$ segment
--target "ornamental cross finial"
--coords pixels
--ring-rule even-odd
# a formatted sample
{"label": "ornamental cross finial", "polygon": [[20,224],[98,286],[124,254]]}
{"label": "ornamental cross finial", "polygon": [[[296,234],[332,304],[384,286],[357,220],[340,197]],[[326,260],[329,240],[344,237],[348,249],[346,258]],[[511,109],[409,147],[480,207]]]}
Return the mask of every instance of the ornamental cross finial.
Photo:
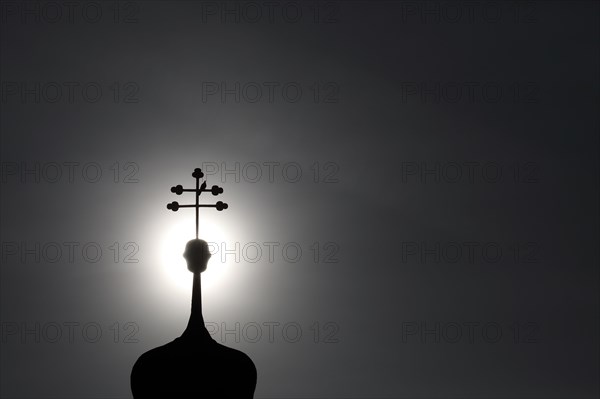
{"label": "ornamental cross finial", "polygon": [[195,204],[187,205],[181,205],[176,201],[167,204],[167,208],[173,211],[177,211],[181,208],[195,208],[196,216],[196,239],[198,239],[199,217],[199,207],[214,207],[219,211],[221,211],[228,208],[228,204],[221,201],[219,201],[214,204],[199,204],[199,197],[202,192],[210,192],[215,196],[223,193],[223,188],[213,185],[210,190],[206,188],[207,184],[205,179],[201,186],[199,180],[204,177],[204,174],[200,168],[196,168],[192,174],[196,181],[196,189],[184,189],[182,185],[172,186],[170,191],[180,196],[184,192],[195,192]]}

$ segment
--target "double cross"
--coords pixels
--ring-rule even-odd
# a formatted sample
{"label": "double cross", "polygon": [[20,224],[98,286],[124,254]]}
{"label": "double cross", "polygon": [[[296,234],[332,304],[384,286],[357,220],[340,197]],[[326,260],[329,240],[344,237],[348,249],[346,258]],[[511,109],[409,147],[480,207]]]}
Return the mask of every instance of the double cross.
{"label": "double cross", "polygon": [[211,192],[215,196],[223,193],[223,188],[214,185],[208,190],[206,180],[200,185],[200,179],[204,177],[204,174],[200,168],[196,168],[192,174],[196,181],[196,189],[184,189],[182,185],[179,185],[171,187],[171,192],[180,195],[184,192],[195,192],[195,204],[185,205],[181,205],[176,201],[167,204],[167,208],[173,211],[177,211],[181,208],[195,208],[196,214],[196,238],[198,238],[199,216],[199,208],[204,207],[213,207],[220,211],[228,208],[228,204],[221,201],[219,201],[214,204],[199,204],[199,197],[202,192]]}

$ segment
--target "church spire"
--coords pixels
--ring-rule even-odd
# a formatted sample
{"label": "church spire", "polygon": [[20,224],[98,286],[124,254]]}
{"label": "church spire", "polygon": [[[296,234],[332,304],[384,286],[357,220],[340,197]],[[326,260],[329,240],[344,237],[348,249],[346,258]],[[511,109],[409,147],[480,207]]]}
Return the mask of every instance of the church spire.
{"label": "church spire", "polygon": [[201,284],[201,276],[199,272],[196,273],[194,273],[191,307],[191,312],[188,324],[182,335],[182,338],[207,339],[211,337],[205,327],[202,311]]}
{"label": "church spire", "polygon": [[210,192],[215,196],[223,193],[223,189],[215,185],[210,189],[206,188],[207,184],[205,180],[200,186],[200,179],[204,177],[204,173],[197,167],[192,174],[195,179],[195,189],[184,189],[182,185],[178,185],[171,188],[171,192],[180,195],[184,192],[195,192],[195,204],[191,205],[181,205],[175,201],[167,205],[167,208],[176,211],[183,207],[195,208],[196,222],[196,238],[187,242],[184,257],[186,259],[188,270],[194,274],[192,294],[191,313],[187,328],[182,335],[182,338],[193,337],[194,339],[211,338],[205,327],[202,313],[201,280],[200,274],[206,270],[208,261],[211,255],[209,251],[208,245],[205,241],[198,238],[199,220],[199,207],[214,207],[219,211],[228,208],[228,204],[219,201],[214,204],[199,204],[199,197],[202,192]]}

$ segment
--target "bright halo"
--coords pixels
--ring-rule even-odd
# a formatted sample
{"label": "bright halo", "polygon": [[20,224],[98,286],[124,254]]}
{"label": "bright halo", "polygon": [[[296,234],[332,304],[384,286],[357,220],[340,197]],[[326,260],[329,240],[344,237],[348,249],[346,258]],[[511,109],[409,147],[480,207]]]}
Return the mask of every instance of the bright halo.
{"label": "bright halo", "polygon": [[[195,220],[193,217],[174,225],[166,231],[161,241],[161,268],[167,278],[174,284],[185,289],[190,289],[192,285],[192,280],[193,274],[187,269],[187,265],[183,255],[186,245],[188,241],[195,238]],[[200,220],[199,237],[207,242],[212,256],[209,260],[207,270],[202,273],[202,285],[203,289],[213,286],[217,283],[223,281],[228,269],[227,264],[222,262],[220,258],[219,249],[227,241],[224,233],[217,225],[213,223],[206,216]]]}

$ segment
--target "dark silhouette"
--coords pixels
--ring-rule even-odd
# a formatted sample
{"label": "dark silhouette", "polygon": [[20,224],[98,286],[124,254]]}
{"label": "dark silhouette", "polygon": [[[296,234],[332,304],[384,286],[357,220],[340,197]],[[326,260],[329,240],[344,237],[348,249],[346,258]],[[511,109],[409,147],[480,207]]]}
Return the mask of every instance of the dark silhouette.
{"label": "dark silhouette", "polygon": [[[176,212],[179,207],[196,207],[196,239],[188,241],[184,254],[188,269],[194,274],[191,313],[187,327],[180,337],[169,343],[142,354],[135,364],[131,374],[131,389],[135,398],[155,398],[159,397],[178,398],[253,398],[257,377],[257,372],[254,364],[250,358],[242,352],[222,345],[213,340],[205,327],[202,313],[200,273],[206,270],[210,255],[207,242],[197,238],[198,234],[198,208],[204,206],[198,204],[198,198],[201,192],[210,191],[216,196],[224,191],[216,186],[207,191],[205,181],[199,189],[199,180],[204,174],[197,168],[192,176],[196,178],[196,190],[185,190],[180,186],[173,187],[171,191],[180,194],[184,191],[196,192],[196,206],[181,206],[175,202],[167,206]],[[215,206],[218,210],[227,209],[227,205],[219,201]]]}

